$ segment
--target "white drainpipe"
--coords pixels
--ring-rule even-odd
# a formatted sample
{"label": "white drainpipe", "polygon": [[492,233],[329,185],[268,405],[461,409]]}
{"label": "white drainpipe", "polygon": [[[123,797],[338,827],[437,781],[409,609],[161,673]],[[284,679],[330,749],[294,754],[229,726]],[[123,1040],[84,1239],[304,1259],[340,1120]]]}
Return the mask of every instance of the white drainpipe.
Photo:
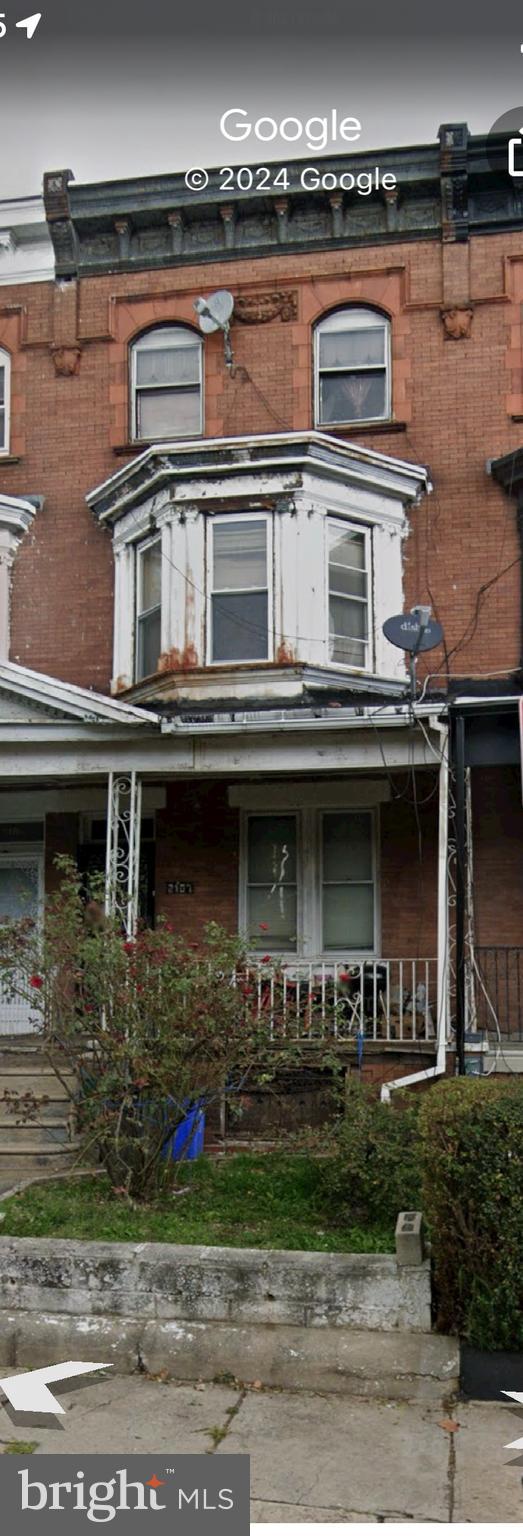
{"label": "white drainpipe", "polygon": [[449,762],[448,758],[449,734],[447,726],[433,720],[429,723],[439,731],[441,751],[439,779],[438,893],[437,944],[437,1045],[436,1062],[434,1066],[382,1084],[380,1096],[383,1103],[391,1103],[392,1092],[419,1083],[433,1080],[444,1074],[446,1065],[446,1048],[448,1013],[448,814],[449,792]]}

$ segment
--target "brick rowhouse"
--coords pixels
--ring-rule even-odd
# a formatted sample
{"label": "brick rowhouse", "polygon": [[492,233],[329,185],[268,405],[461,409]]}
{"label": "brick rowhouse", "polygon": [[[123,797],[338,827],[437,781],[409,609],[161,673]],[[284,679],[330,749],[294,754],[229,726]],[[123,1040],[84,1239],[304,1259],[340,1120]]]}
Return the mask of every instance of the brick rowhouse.
{"label": "brick rowhouse", "polygon": [[[10,661],[68,683],[150,707],[173,708],[188,675],[200,713],[205,705],[206,658],[192,641],[159,657],[159,671],[134,688],[113,667],[114,558],[110,524],[88,507],[85,497],[143,454],[148,442],[132,440],[130,349],[138,337],[159,326],[186,326],[198,335],[194,304],[199,295],[226,288],[234,295],[233,369],[226,369],[221,332],[205,337],[202,442],[234,437],[288,439],[314,430],[314,332],[323,317],[349,306],[371,310],[390,321],[391,406],[386,419],[321,428],[334,443],[354,445],[427,470],[434,490],[411,501],[401,559],[404,607],[427,603],[444,629],[444,645],[419,659],[418,676],[437,715],[450,694],[519,693],[522,639],[521,552],[517,505],[486,466],[519,450],[523,421],[521,306],[523,299],[523,212],[517,192],[484,166],[483,141],[469,138],[464,124],[442,128],[438,143],[421,150],[386,150],[381,161],[398,175],[397,193],[340,199],[322,193],[271,199],[238,192],[230,204],[219,197],[213,174],[206,193],[190,201],[181,176],[79,188],[65,171],[45,177],[46,217],[56,261],[56,277],[0,288],[0,345],[11,358],[11,431],[9,452],[0,457],[0,485],[5,496],[45,498],[16,553],[11,580]],[[187,771],[168,781],[155,814],[155,907],[196,939],[209,916],[236,927],[242,854],[241,814],[228,792],[227,769],[222,765],[214,778]],[[437,752],[421,766],[391,765],[384,750],[377,766],[388,793],[379,808],[378,862],[381,956],[436,956]],[[479,945],[517,949],[523,916],[521,797],[511,747],[501,762],[478,761],[472,791]],[[51,880],[53,853],[81,842],[81,812],[60,813],[47,812],[47,880]],[[297,658],[282,645],[271,664],[283,690]],[[173,880],[190,881],[192,897],[168,892]],[[252,666],[249,707],[257,705],[257,671]],[[185,601],[189,610],[197,584],[188,576]],[[275,760],[272,775],[281,781],[287,770]]]}

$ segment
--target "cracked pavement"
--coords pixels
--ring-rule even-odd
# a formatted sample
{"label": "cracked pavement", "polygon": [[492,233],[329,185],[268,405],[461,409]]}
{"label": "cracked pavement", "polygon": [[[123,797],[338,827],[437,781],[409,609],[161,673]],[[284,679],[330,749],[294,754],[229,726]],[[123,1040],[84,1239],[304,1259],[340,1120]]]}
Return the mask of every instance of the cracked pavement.
{"label": "cracked pavement", "polygon": [[[247,1388],[233,1384],[182,1384],[136,1376],[107,1378],[80,1383],[74,1390],[56,1389],[66,1413],[63,1420],[31,1421],[27,1415],[10,1416],[5,1406],[0,1408],[0,1452],[15,1441],[33,1442],[36,1454],[92,1452],[249,1453],[251,1460],[252,1521],[257,1522],[371,1521],[382,1523],[411,1519],[434,1521],[522,1522],[523,1518],[522,1464],[515,1454],[503,1448],[522,1428],[518,1410],[508,1404],[462,1403],[436,1407],[413,1403]],[[442,1427],[442,1421],[458,1424],[454,1432]]]}

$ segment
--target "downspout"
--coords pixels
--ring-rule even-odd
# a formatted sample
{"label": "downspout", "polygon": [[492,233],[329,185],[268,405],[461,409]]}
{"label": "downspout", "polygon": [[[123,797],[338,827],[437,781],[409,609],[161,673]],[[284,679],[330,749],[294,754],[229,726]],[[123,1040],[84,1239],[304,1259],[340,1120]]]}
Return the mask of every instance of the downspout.
{"label": "downspout", "polygon": [[448,1012],[448,817],[449,795],[449,728],[436,720],[435,725],[439,732],[441,751],[439,777],[438,873],[437,950],[437,1029],[436,1062],[431,1067],[382,1084],[380,1096],[382,1102],[390,1104],[393,1091],[400,1090],[420,1083],[432,1081],[445,1073]]}
{"label": "downspout", "polygon": [[454,718],[453,738],[455,771],[455,833],[456,855],[456,922],[455,926],[456,944],[456,1046],[458,1075],[464,1076],[465,1072],[465,1017],[466,1013],[465,996],[466,992],[465,979],[466,892],[466,812],[465,763],[465,722],[463,714],[458,711]]}

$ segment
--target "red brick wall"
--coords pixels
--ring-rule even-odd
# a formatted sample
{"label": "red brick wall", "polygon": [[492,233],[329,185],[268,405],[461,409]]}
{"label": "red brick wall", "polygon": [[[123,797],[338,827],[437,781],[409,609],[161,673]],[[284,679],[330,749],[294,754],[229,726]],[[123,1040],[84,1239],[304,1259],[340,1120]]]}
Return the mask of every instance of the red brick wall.
{"label": "red brick wall", "polygon": [[[298,320],[234,326],[235,358],[250,375],[231,379],[224,370],[221,337],[212,335],[205,344],[206,435],[305,428],[312,426],[311,324],[327,309],[351,301],[381,305],[392,316],[394,430],[356,430],[350,435],[388,453],[430,465],[436,492],[412,513],[412,532],[405,551],[407,600],[432,600],[444,625],[453,673],[484,672],[515,666],[519,658],[519,574],[514,505],[486,476],[485,459],[521,444],[523,405],[520,305],[523,294],[523,237],[515,233],[472,240],[465,254],[431,241],[293,256],[288,254],[207,266],[204,273],[206,291],[226,284],[237,294],[265,293],[282,286],[298,293]],[[13,456],[0,462],[0,488],[8,494],[42,493],[47,502],[17,557],[13,587],[12,659],[82,684],[107,689],[111,673],[112,627],[112,556],[109,536],[96,526],[84,503],[85,493],[129,458],[127,351],[132,336],[159,320],[194,322],[193,300],[202,288],[202,267],[94,277],[65,285],[40,284],[2,290],[0,341],[13,355]],[[439,310],[452,301],[454,283],[474,311],[470,338],[449,340]],[[516,561],[481,599],[478,623],[474,619],[479,587]],[[431,668],[442,670],[441,655],[432,653]],[[55,370],[65,365],[77,370],[67,375]]]}
{"label": "red brick wall", "polygon": [[[236,931],[238,922],[238,874],[239,828],[238,812],[229,808],[226,784],[218,783],[197,785],[180,782],[168,786],[166,809],[157,813],[156,910],[173,923],[181,934],[190,940],[198,940],[204,925],[212,919],[230,931]],[[166,883],[175,880],[194,881],[194,895],[170,896],[166,893]]]}

